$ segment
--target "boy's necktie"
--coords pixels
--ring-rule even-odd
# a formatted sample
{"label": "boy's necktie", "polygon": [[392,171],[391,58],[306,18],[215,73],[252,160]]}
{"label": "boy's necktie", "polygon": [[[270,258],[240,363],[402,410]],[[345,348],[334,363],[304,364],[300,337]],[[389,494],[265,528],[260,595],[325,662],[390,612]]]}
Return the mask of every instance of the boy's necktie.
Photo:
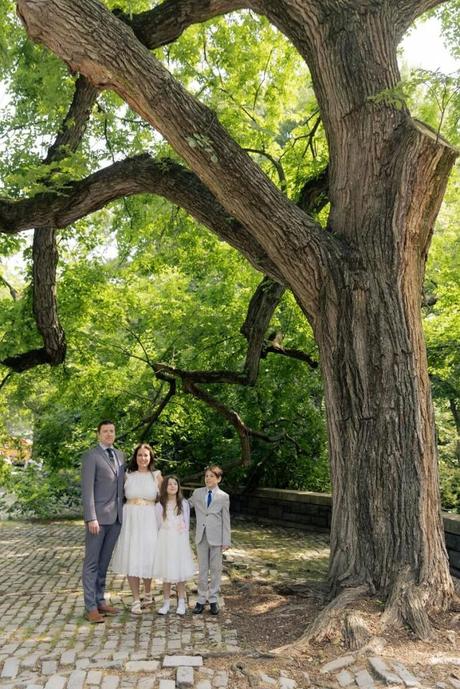
{"label": "boy's necktie", "polygon": [[207,507],[209,508],[210,505],[212,500],[212,490],[208,490],[207,501]]}

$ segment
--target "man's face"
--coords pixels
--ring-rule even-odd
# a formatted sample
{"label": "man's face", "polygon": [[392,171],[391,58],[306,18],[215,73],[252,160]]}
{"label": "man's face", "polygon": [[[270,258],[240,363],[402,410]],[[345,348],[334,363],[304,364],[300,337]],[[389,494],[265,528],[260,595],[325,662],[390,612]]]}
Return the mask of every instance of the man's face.
{"label": "man's face", "polygon": [[101,426],[101,427],[97,434],[98,441],[104,445],[109,446],[113,445],[115,438],[115,426],[112,424],[106,424]]}

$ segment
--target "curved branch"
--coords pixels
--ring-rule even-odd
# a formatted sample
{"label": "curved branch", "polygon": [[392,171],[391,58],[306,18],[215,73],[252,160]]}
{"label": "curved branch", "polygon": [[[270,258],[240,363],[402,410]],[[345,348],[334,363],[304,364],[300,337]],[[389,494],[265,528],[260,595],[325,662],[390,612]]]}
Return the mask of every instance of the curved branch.
{"label": "curved branch", "polygon": [[120,441],[126,438],[133,432],[143,428],[143,431],[140,438],[141,441],[145,440],[152,426],[158,419],[170,400],[176,393],[176,382],[175,378],[168,376],[156,376],[169,384],[169,390],[160,402],[153,413],[144,418],[137,424],[126,432],[116,437]]}
{"label": "curved branch", "polygon": [[18,301],[20,297],[20,293],[2,276],[0,274],[0,280],[9,291],[11,296],[14,301]]}
{"label": "curved branch", "polygon": [[405,33],[415,20],[426,12],[439,6],[446,3],[449,0],[391,0],[397,18],[396,22],[397,32],[400,38]]}
{"label": "curved branch", "polygon": [[60,193],[50,192],[37,195],[33,198],[16,201],[0,200],[0,231],[11,234],[33,227],[46,227],[61,228],[105,206],[111,201],[121,197],[141,193],[158,194],[181,207],[244,255],[258,269],[278,280],[282,279],[277,269],[260,245],[243,225],[230,216],[196,175],[174,161],[167,159],[155,161],[146,153],[106,167],[80,181],[71,183]]}
{"label": "curved branch", "polygon": [[[292,288],[302,290],[303,308],[314,314],[317,308],[320,288],[326,274],[330,256],[340,252],[339,244],[322,231],[321,227],[285,197],[231,137],[212,111],[187,92],[141,43],[135,39],[131,31],[94,0],[17,0],[18,10],[32,39],[44,43],[73,69],[85,74],[97,87],[113,89],[137,112],[160,132],[207,186],[227,212],[248,228],[253,236],[289,281]],[[298,259],[300,250],[311,269],[307,273],[291,273],[291,262]]]}
{"label": "curved branch", "polygon": [[[20,373],[41,364],[58,365],[64,361],[66,352],[66,343],[65,334],[59,320],[56,293],[56,276],[58,257],[56,234],[54,223],[45,223],[35,222],[32,213],[29,227],[40,228],[34,231],[32,254],[33,258],[33,310],[37,327],[43,339],[44,347],[5,358],[1,363]],[[49,148],[44,164],[61,160],[78,148],[85,131],[91,110],[97,95],[97,90],[85,77],[81,76],[76,81],[74,96],[66,116],[53,144]]]}
{"label": "curved branch", "polygon": [[275,168],[277,172],[280,184],[280,188],[285,194],[287,190],[287,181],[285,172],[283,167],[279,160],[275,159],[272,155],[263,150],[250,148],[244,148],[245,151],[251,153],[255,153],[265,157],[272,163]]}
{"label": "curved branch", "polygon": [[225,405],[207,392],[200,388],[188,378],[183,381],[184,390],[202,401],[215,410],[228,421],[235,429],[240,439],[241,451],[241,463],[244,467],[250,464],[251,456],[251,452],[250,437],[251,431],[242,420],[238,413]]}
{"label": "curved branch", "polygon": [[126,14],[119,11],[113,13],[132,28],[138,40],[150,49],[156,48],[174,41],[192,24],[201,23],[218,16],[240,9],[249,7],[250,3],[246,0],[194,0],[167,0],[154,8],[132,16]]}

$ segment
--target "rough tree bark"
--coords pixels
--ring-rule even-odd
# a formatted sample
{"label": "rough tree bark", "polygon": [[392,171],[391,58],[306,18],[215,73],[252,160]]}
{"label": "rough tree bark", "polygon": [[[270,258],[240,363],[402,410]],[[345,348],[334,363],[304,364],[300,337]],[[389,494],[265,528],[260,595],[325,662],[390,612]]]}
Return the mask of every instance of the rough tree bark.
{"label": "rough tree bark", "polygon": [[[326,233],[306,213],[286,200],[223,129],[214,114],[186,92],[135,37],[132,31],[93,0],[17,0],[18,10],[32,38],[47,45],[73,69],[81,72],[99,88],[113,89],[164,135],[230,215],[243,225],[273,263],[312,324],[320,350],[325,387],[334,501],[331,549],[330,578],[333,591],[348,589],[378,591],[387,601],[386,619],[391,623],[403,619],[423,638],[429,634],[428,612],[448,607],[453,591],[442,534],[432,407],[420,315],[421,285],[432,229],[456,154],[446,142],[412,120],[407,110],[374,96],[391,91],[399,81],[396,51],[398,41],[410,22],[426,9],[441,3],[434,0],[380,0],[356,2],[333,0],[254,0],[243,4],[268,17],[295,44],[310,68],[329,147],[329,199],[332,204]],[[197,8],[197,2],[176,1],[159,6]],[[224,2],[222,12],[241,7],[242,2]],[[343,592],[337,598],[353,600],[353,591]]]}

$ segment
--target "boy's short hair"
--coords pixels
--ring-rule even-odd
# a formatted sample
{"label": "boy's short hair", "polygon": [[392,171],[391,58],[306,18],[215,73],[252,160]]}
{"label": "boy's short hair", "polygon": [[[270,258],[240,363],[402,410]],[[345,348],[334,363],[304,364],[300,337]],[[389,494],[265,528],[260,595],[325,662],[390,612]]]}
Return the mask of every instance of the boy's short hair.
{"label": "boy's short hair", "polygon": [[208,471],[212,472],[217,478],[221,478],[223,475],[223,471],[221,467],[215,464],[211,465],[210,465],[205,468],[205,473]]}

